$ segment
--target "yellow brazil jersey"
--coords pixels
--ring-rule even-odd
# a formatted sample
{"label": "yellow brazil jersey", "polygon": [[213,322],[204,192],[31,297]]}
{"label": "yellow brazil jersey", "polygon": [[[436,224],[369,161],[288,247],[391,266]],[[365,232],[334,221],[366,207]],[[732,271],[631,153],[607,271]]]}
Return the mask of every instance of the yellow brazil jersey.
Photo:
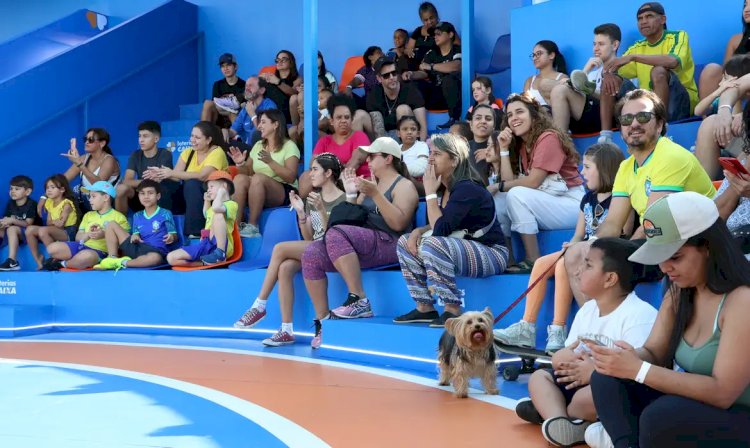
{"label": "yellow brazil jersey", "polygon": [[[688,34],[684,31],[675,31],[665,30],[661,39],[653,45],[644,39],[637,41],[627,49],[623,56],[631,54],[642,55],[669,55],[675,57],[679,63],[678,67],[673,70],[681,83],[686,89],[690,97],[691,115],[698,101],[698,90],[694,78],[695,66],[689,44]],[[640,87],[652,90],[650,77],[653,66],[636,62],[632,62],[621,67],[618,71],[619,75],[629,79],[638,78]]]}
{"label": "yellow brazil jersey", "polygon": [[[226,210],[227,234],[227,242],[226,255],[228,259],[233,253],[233,248],[234,250],[232,235],[238,210],[238,204],[234,201],[230,200],[223,203]],[[205,228],[210,230],[213,219],[215,213],[210,206],[205,212],[206,221]]]}
{"label": "yellow brazil jersey", "polygon": [[[95,211],[91,211],[85,214],[79,226],[79,231],[86,232],[92,231],[92,227],[96,226],[104,230],[109,223],[109,222],[113,221],[120,225],[122,229],[128,232],[130,231],[130,226],[125,216],[113,208],[102,214]],[[95,240],[89,239],[83,244],[86,246],[103,252],[107,251],[105,238]]]}
{"label": "yellow brazil jersey", "polygon": [[615,179],[612,193],[613,197],[628,197],[632,207],[641,218],[648,205],[649,197],[652,192],[670,192],[693,191],[713,199],[716,191],[711,180],[694,155],[684,148],[665,137],[660,137],[655,148],[640,167],[632,155],[621,163]]}
{"label": "yellow brazil jersey", "polygon": [[74,226],[77,221],[77,214],[75,206],[70,199],[64,199],[56,205],[54,205],[52,200],[49,199],[44,202],[44,207],[48,214],[49,220],[57,220],[61,219],[62,213],[65,205],[68,205],[71,209],[64,224],[64,227]]}

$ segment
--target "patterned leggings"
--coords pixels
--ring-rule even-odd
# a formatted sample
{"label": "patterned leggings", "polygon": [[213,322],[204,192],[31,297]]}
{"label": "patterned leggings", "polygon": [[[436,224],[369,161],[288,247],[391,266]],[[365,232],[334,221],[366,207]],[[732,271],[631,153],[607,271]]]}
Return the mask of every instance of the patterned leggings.
{"label": "patterned leggings", "polygon": [[327,231],[325,239],[312,242],[305,250],[302,257],[302,270],[303,278],[310,280],[323,280],[326,276],[325,272],[337,272],[333,264],[339,257],[352,253],[357,253],[361,268],[369,268],[397,263],[395,246],[397,241],[396,236],[380,231],[356,226],[342,225],[337,225]]}
{"label": "patterned leggings", "polygon": [[489,246],[470,240],[445,237],[427,237],[422,240],[417,258],[407,250],[408,235],[404,235],[398,240],[397,253],[402,272],[412,299],[419,303],[434,304],[436,296],[440,305],[452,304],[463,306],[464,291],[458,289],[455,280],[456,276],[479,278],[500,274],[506,270],[508,258],[508,249],[502,245]]}

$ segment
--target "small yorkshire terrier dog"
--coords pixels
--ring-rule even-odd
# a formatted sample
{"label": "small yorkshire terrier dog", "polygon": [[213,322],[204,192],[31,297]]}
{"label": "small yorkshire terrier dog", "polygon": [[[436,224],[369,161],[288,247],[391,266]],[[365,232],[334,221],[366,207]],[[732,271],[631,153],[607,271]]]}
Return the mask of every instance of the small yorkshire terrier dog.
{"label": "small yorkshire terrier dog", "polygon": [[456,397],[465,399],[468,395],[468,386],[470,378],[479,377],[487,394],[495,395],[499,393],[497,386],[497,370],[495,364],[496,355],[493,342],[492,328],[494,316],[488,307],[482,312],[467,312],[456,318],[448,319],[445,324],[445,330],[439,342],[438,355],[440,373],[439,384],[444,386],[452,383]]}

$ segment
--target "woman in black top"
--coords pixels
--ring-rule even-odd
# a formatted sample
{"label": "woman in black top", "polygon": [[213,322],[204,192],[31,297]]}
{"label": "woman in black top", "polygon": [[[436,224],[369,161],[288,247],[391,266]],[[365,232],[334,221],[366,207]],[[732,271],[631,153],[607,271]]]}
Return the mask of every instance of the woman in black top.
{"label": "woman in black top", "polygon": [[280,50],[275,58],[276,70],[273,74],[269,73],[263,73],[259,76],[264,78],[268,84],[266,91],[266,96],[272,100],[284,114],[287,123],[291,123],[290,104],[290,97],[294,97],[298,93],[296,89],[301,83],[301,78],[298,72],[295,55],[287,50]]}

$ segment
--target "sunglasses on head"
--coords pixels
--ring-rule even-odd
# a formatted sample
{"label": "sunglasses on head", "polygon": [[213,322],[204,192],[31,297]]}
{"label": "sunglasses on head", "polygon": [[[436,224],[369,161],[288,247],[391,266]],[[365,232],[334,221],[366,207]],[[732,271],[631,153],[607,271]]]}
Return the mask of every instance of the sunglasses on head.
{"label": "sunglasses on head", "polygon": [[380,76],[384,79],[388,79],[392,77],[397,77],[398,75],[397,71],[396,70],[388,72],[384,73],[383,72]]}
{"label": "sunglasses on head", "polygon": [[622,126],[630,126],[634,120],[641,124],[645,124],[649,122],[653,118],[654,114],[653,112],[648,112],[645,111],[634,114],[625,114],[620,116],[619,120]]}
{"label": "sunglasses on head", "polygon": [[98,141],[100,140],[96,137],[84,137],[83,140],[84,142],[89,143],[93,143]]}

